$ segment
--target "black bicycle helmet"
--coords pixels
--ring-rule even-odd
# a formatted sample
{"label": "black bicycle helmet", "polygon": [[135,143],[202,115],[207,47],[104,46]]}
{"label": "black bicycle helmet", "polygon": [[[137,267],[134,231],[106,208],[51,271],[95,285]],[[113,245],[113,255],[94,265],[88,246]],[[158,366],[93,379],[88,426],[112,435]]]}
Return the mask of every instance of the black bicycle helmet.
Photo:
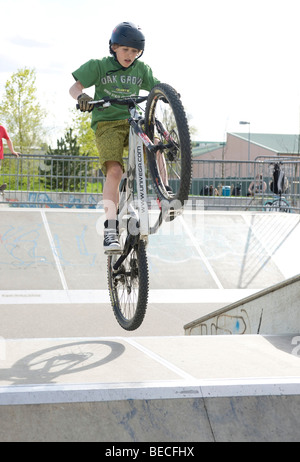
{"label": "black bicycle helmet", "polygon": [[[111,47],[112,44],[116,44],[133,48],[135,48],[143,52],[145,47],[145,37],[141,30],[141,28],[130,22],[125,22],[118,24],[113,31],[109,43],[110,54],[116,55],[115,54]],[[141,53],[139,57],[143,54]]]}

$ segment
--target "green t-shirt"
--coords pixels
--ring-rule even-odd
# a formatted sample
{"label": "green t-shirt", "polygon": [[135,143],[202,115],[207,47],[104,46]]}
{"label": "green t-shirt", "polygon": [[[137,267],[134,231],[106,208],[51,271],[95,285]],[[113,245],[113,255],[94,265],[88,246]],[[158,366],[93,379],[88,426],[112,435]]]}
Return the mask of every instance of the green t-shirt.
{"label": "green t-shirt", "polygon": [[[138,95],[141,89],[149,91],[159,82],[153,75],[151,68],[142,61],[136,60],[128,69],[123,69],[117,61],[112,57],[106,57],[100,60],[91,60],[84,64],[72,74],[76,81],[80,81],[84,88],[95,86],[94,100],[99,100],[105,96],[109,96],[115,98],[122,96]],[[103,111],[99,111],[96,107],[92,112],[92,128],[96,131],[97,123],[100,121],[123,120],[129,117],[128,107],[114,104]]]}

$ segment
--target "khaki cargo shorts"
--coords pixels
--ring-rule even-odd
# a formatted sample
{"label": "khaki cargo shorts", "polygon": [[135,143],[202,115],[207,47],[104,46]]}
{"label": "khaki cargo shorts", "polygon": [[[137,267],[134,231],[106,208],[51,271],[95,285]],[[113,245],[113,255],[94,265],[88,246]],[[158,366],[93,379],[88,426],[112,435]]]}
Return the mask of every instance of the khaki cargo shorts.
{"label": "khaki cargo shorts", "polygon": [[106,167],[105,163],[108,161],[114,161],[119,162],[124,172],[124,167],[123,156],[124,148],[128,146],[129,134],[129,125],[127,120],[118,120],[116,121],[108,121],[98,122],[95,135],[96,137],[96,145],[99,153],[100,167],[105,176],[106,174]]}

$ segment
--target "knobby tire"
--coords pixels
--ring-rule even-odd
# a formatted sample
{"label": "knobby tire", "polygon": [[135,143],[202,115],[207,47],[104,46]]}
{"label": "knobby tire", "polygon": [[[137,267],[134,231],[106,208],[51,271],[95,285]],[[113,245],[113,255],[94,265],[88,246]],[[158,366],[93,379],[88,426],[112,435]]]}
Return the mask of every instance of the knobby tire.
{"label": "knobby tire", "polygon": [[174,148],[163,150],[164,154],[165,162],[167,168],[169,184],[173,190],[173,193],[169,193],[165,186],[165,182],[157,158],[153,152],[147,150],[148,167],[151,175],[154,187],[158,196],[159,200],[171,202],[177,200],[183,205],[188,198],[191,186],[192,170],[191,142],[188,124],[184,108],[178,94],[172,87],[167,84],[162,83],[155,86],[149,94],[145,110],[145,131],[150,140],[154,143],[156,139],[160,138],[160,142],[166,145],[171,143],[161,136],[157,136],[156,129],[155,119],[158,118],[157,112],[164,104],[170,120],[160,120],[171,135],[174,142]]}
{"label": "knobby tire", "polygon": [[115,260],[121,255],[116,256],[108,255],[108,282],[111,304],[115,316],[118,322],[123,329],[130,331],[136,330],[142,323],[147,309],[149,288],[149,279],[148,266],[145,242],[139,239],[138,243],[130,253],[121,267],[119,279],[115,276],[112,268]]}

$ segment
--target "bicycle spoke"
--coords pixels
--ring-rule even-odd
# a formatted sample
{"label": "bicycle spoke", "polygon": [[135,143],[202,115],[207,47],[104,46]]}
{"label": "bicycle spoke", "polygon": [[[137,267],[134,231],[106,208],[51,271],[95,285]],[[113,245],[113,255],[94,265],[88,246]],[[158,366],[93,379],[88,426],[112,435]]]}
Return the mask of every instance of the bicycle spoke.
{"label": "bicycle spoke", "polygon": [[142,322],[146,312],[148,297],[148,288],[149,284],[148,277],[148,269],[145,246],[142,240],[130,253],[117,271],[112,270],[118,256],[108,256],[108,278],[112,304],[115,316],[121,326],[127,330],[133,330],[139,327]]}
{"label": "bicycle spoke", "polygon": [[148,151],[148,165],[153,180],[153,184],[160,200],[172,201],[174,198],[179,200],[183,204],[188,198],[191,181],[191,144],[189,130],[185,112],[177,93],[169,86],[165,84],[159,84],[153,89],[148,98],[145,114],[145,126],[146,134],[154,144],[157,152],[155,157],[152,150]]}

